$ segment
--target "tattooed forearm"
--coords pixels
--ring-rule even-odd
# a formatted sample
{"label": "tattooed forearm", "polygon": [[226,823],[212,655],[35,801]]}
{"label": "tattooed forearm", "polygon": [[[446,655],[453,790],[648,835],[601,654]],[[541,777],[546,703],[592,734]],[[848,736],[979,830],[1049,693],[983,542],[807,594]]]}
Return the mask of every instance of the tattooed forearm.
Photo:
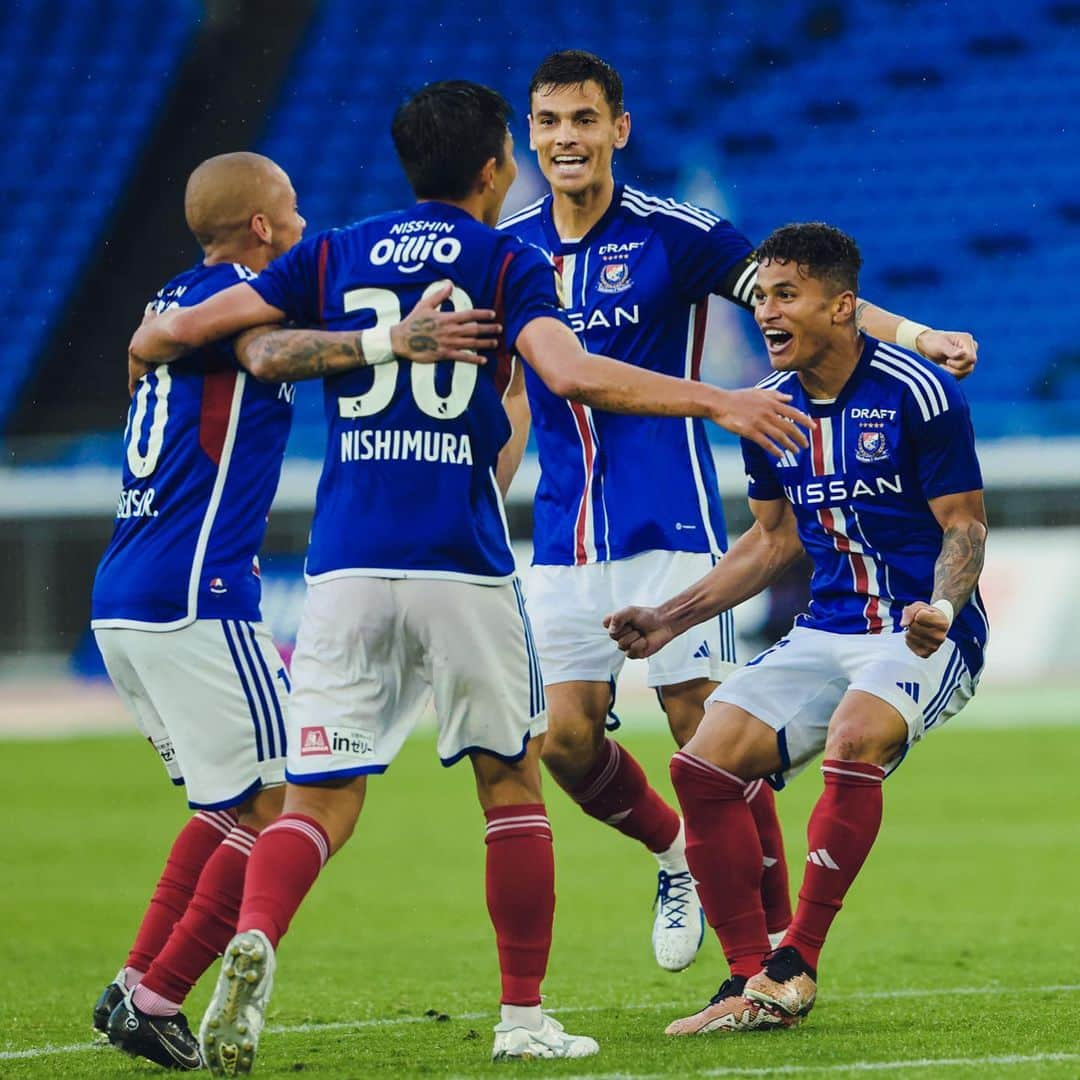
{"label": "tattooed forearm", "polygon": [[861,330],[863,326],[863,322],[866,309],[870,306],[868,302],[860,300],[856,304],[854,312],[854,322],[857,330]]}
{"label": "tattooed forearm", "polygon": [[250,337],[246,335],[237,345],[237,351],[245,365],[260,380],[270,382],[293,381],[317,378],[366,365],[358,332],[350,333],[304,330],[273,330]]}
{"label": "tattooed forearm", "polygon": [[981,521],[970,521],[964,524],[948,527],[944,533],[940,553],[935,564],[934,587],[933,598],[948,600],[957,612],[966,604],[976,586],[983,564],[987,528]]}

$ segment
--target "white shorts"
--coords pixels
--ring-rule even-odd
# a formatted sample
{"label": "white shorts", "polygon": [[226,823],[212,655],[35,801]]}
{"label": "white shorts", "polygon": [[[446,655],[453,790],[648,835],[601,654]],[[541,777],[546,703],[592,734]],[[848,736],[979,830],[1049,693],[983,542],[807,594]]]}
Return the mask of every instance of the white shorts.
{"label": "white shorts", "polygon": [[444,765],[451,765],[474,749],[511,761],[522,758],[529,738],[547,730],[543,687],[520,582],[490,587],[451,580],[344,577],[309,585],[292,660],[293,689],[288,716],[289,746],[287,778],[297,783],[386,771],[432,695],[439,726],[437,750]]}
{"label": "white shorts", "polygon": [[290,679],[264,624],[232,620],[199,620],[181,629],[163,632],[123,628],[98,628],[94,633],[111,680],[145,736],[154,744],[174,784],[186,784],[189,806],[199,809],[225,809],[244,803],[259,787],[283,783],[285,759],[285,709]]}
{"label": "white shorts", "polygon": [[902,716],[908,729],[908,742],[902,754],[886,767],[886,775],[899,765],[910,746],[961,710],[973,696],[977,680],[973,680],[954,642],[948,640],[929,658],[920,658],[907,647],[904,633],[845,635],[796,626],[788,635],[731,675],[706,701],[732,703],[755,716],[776,730],[783,769],[768,781],[778,788],[804,768],[824,747],[831,717],[847,690],[861,690],[890,703]]}
{"label": "white shorts", "polygon": [[[718,559],[707,553],[654,550],[623,559],[573,566],[533,565],[528,580],[528,597],[546,686],[569,681],[609,682],[617,677],[626,659],[603,626],[603,617],[629,605],[657,605],[688,587],[710,571]],[[648,685],[656,688],[702,678],[718,682],[735,668],[735,634],[730,611],[673,640],[648,660]]]}

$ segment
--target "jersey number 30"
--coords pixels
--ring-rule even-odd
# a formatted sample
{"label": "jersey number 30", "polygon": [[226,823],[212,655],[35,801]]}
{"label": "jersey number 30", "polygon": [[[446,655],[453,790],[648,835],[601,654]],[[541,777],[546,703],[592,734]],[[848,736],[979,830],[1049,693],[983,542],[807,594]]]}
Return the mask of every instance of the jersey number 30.
{"label": "jersey number 30", "polygon": [[[454,362],[449,392],[444,396],[438,392],[435,381],[437,364],[409,364],[412,392],[417,406],[427,415],[439,420],[453,420],[465,411],[473,394],[478,374],[478,366],[469,363]],[[400,364],[397,360],[374,366],[372,387],[360,396],[339,398],[339,416],[350,419],[372,416],[380,412],[390,404],[396,388]],[[344,312],[371,310],[376,314],[376,325],[388,327],[402,320],[400,298],[392,290],[381,288],[360,288],[344,294]],[[472,301],[464,290],[455,286],[449,299],[455,311],[465,310],[473,306]],[[442,282],[434,282],[423,292],[425,298],[441,288]]]}

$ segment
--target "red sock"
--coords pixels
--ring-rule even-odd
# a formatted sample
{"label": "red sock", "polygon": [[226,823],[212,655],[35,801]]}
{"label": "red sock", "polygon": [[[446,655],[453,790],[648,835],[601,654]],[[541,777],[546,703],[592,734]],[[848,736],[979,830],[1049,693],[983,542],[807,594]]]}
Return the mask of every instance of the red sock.
{"label": "red sock", "polygon": [[747,782],[683,750],[672,757],[670,772],[685,820],[687,858],[707,920],[717,933],[732,973],[748,977],[759,972],[769,947],[765,914],[761,898],[763,855],[754,818],[746,800]]}
{"label": "red sock", "polygon": [[765,910],[768,932],[773,933],[786,929],[792,920],[792,913],[787,866],[782,833],[776,810],[775,798],[772,788],[761,779],[748,786],[747,801],[753,815],[763,853],[763,871],[761,888],[762,900]]}
{"label": "red sock", "polygon": [[260,833],[249,860],[242,904],[237,923],[238,932],[256,929],[263,932],[275,948],[287,930],[292,918],[329,857],[329,839],[323,827],[314,819],[301,814],[283,814]]}
{"label": "red sock", "polygon": [[650,786],[640,766],[627,750],[612,740],[606,738],[595,764],[572,795],[586,813],[612,826],[622,833],[640,841],[653,853],[666,851],[675,840],[680,826],[679,817]]}
{"label": "red sock", "polygon": [[144,1011],[154,1013],[156,1009],[148,995],[152,994],[179,1007],[195,983],[222,952],[235,931],[241,901],[248,858],[258,834],[246,826],[236,825],[206,863],[184,915],[175,926],[166,944],[155,959],[135,992],[134,1003]]}
{"label": "red sock", "polygon": [[840,909],[845,895],[867,857],[879,830],[882,814],[882,782],[885,770],[873,764],[838,760],[824,760],[822,766],[824,790],[811,814],[807,830],[809,853],[795,916],[782,944],[795,946],[809,965],[816,969],[820,953],[831,923]]}
{"label": "red sock", "polygon": [[486,895],[489,914],[495,930],[502,984],[501,1004],[524,1006],[540,1005],[540,986],[545,973],[551,944],[555,900],[552,834],[543,803],[497,807],[486,811]]}
{"label": "red sock", "polygon": [[193,894],[197,880],[207,861],[236,822],[232,811],[200,811],[195,813],[176,837],[125,964],[129,968],[146,973],[157,954],[164,946],[174,926],[183,914]]}

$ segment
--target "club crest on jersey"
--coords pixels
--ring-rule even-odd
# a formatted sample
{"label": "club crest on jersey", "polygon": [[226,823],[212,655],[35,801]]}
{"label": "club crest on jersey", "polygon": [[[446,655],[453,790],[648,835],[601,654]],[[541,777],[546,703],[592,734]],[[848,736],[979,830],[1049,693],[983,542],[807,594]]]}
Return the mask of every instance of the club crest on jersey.
{"label": "club crest on jersey", "polygon": [[605,293],[615,293],[626,290],[633,284],[630,277],[628,264],[624,262],[612,262],[603,264],[599,275],[598,290]]}
{"label": "club crest on jersey", "polygon": [[884,432],[877,430],[863,430],[859,434],[856,450],[856,457],[858,461],[865,463],[877,462],[885,459],[889,456],[887,442]]}

